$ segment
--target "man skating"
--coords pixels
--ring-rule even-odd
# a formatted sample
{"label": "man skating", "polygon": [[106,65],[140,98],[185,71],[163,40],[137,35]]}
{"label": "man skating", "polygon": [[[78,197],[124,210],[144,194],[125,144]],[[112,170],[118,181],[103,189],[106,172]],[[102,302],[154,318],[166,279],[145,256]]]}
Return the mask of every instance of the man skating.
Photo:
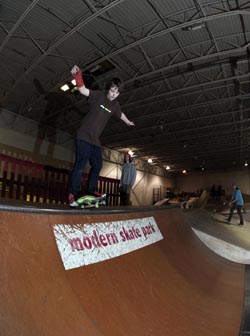
{"label": "man skating", "polygon": [[82,174],[88,162],[91,167],[88,177],[86,193],[89,195],[100,196],[95,190],[102,166],[102,155],[101,146],[99,138],[102,132],[112,115],[121,120],[128,126],[134,126],[134,123],[127,118],[125,114],[121,110],[120,105],[117,99],[123,88],[123,82],[118,78],[114,78],[106,84],[106,93],[98,90],[90,90],[85,87],[82,76],[82,72],[78,66],[74,66],[71,71],[71,73],[76,80],[76,84],[80,93],[88,98],[89,112],[83,120],[81,125],[77,132],[75,146],[75,159],[71,175],[70,188],[68,200],[70,206],[78,206],[77,199],[83,195],[80,194],[81,190],[81,180]]}

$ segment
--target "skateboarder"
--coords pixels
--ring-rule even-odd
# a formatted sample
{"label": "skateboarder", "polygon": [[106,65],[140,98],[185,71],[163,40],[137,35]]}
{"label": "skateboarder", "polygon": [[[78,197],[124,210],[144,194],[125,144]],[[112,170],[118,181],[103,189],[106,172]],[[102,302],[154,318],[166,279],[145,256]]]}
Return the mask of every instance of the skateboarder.
{"label": "skateboarder", "polygon": [[76,64],[71,71],[72,76],[75,78],[78,89],[81,94],[88,97],[89,111],[85,118],[84,118],[76,136],[75,147],[75,159],[71,175],[70,189],[68,197],[69,205],[72,206],[78,206],[76,200],[80,197],[81,181],[81,177],[87,163],[89,162],[91,168],[88,176],[87,187],[86,191],[88,195],[100,196],[100,194],[96,192],[96,186],[102,166],[102,153],[99,138],[109,119],[113,116],[122,120],[127,126],[134,126],[134,122],[130,121],[121,110],[120,105],[117,99],[123,88],[123,82],[118,78],[114,78],[106,84],[106,92],[104,93],[98,90],[91,90],[85,87],[82,76],[82,72]]}
{"label": "skateboarder", "polygon": [[133,185],[134,185],[136,178],[136,170],[135,166],[132,162],[132,157],[127,151],[124,155],[124,163],[122,169],[122,173],[120,183],[120,204],[123,205],[130,205],[130,193]]}
{"label": "skateboarder", "polygon": [[234,182],[233,186],[234,190],[233,191],[231,200],[229,204],[230,204],[230,212],[229,216],[226,220],[229,224],[230,222],[232,217],[235,209],[236,209],[240,219],[240,221],[239,225],[241,226],[245,225],[244,224],[242,213],[242,207],[244,203],[242,195],[240,190]]}

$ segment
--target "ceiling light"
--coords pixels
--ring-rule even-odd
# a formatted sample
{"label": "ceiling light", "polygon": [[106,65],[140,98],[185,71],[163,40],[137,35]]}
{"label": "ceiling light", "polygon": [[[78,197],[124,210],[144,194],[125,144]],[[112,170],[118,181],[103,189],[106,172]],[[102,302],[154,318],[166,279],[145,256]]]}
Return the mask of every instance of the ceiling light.
{"label": "ceiling light", "polygon": [[170,170],[170,166],[166,166],[166,170]]}
{"label": "ceiling light", "polygon": [[71,93],[75,93],[73,92],[78,91],[78,88],[75,86],[71,89]]}
{"label": "ceiling light", "polygon": [[75,86],[76,86],[76,80],[74,79],[70,81],[72,82],[71,83]]}
{"label": "ceiling light", "polygon": [[65,92],[65,91],[69,90],[69,86],[66,84],[65,84],[59,88],[61,89],[61,90]]}
{"label": "ceiling light", "polygon": [[245,165],[246,168],[248,166],[248,162],[246,161],[244,165]]}
{"label": "ceiling light", "polygon": [[189,27],[191,28],[189,29],[194,31],[195,30],[199,30],[204,28],[205,26],[205,24],[199,24],[201,25],[196,25]]}
{"label": "ceiling light", "polygon": [[152,163],[153,161],[150,157],[148,160],[148,163]]}
{"label": "ceiling light", "polygon": [[187,31],[192,31],[199,30],[205,28],[205,24],[203,22],[202,24],[192,25],[182,28],[182,30]]}
{"label": "ceiling light", "polygon": [[182,172],[183,174],[187,174],[185,173],[188,171],[184,170]]}

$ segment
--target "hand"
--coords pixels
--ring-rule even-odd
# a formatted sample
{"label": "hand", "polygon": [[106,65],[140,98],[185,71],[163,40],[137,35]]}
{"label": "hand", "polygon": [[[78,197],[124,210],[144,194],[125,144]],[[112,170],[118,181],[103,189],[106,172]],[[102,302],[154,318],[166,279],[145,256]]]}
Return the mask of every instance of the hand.
{"label": "hand", "polygon": [[84,84],[82,76],[82,72],[80,68],[76,65],[72,68],[71,73],[74,78],[75,78],[77,87],[81,87],[85,85]]}
{"label": "hand", "polygon": [[76,65],[71,69],[71,73],[74,78],[76,74],[80,71],[81,72],[80,68]]}

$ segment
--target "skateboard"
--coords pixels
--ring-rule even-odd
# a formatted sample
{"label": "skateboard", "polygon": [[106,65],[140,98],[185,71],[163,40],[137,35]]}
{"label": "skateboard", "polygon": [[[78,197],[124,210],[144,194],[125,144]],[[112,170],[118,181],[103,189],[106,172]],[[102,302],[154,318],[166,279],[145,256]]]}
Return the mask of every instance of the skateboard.
{"label": "skateboard", "polygon": [[85,208],[89,208],[92,207],[99,208],[100,205],[106,205],[106,195],[100,197],[96,197],[92,195],[86,195],[77,199],[77,203],[81,206],[79,207],[83,209]]}

